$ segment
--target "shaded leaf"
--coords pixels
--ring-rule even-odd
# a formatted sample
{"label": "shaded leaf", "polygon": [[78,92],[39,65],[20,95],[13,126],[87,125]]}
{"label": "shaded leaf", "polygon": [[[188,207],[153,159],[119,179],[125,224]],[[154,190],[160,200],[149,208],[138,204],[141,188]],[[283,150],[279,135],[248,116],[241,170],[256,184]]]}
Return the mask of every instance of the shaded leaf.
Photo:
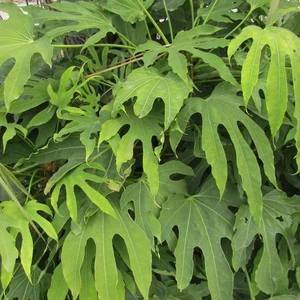
{"label": "shaded leaf", "polygon": [[233,288],[233,275],[227,260],[221,246],[221,239],[225,237],[231,239],[234,215],[229,211],[225,200],[219,202],[219,195],[218,190],[212,178],[202,188],[199,194],[187,197],[181,194],[171,195],[163,205],[163,208],[159,219],[162,227],[162,241],[167,238],[174,226],[177,226],[179,231],[178,243],[174,252],[176,259],[176,278],[178,289],[185,289],[189,284],[193,274],[193,251],[195,247],[201,248],[204,256],[206,273],[209,289],[213,299],[231,299]]}
{"label": "shaded leaf", "polygon": [[[283,273],[283,266],[277,250],[276,237],[279,234],[283,236],[288,246],[290,256],[289,260],[290,265],[294,265],[295,261],[294,253],[292,245],[293,241],[291,234],[290,228],[292,224],[291,214],[300,210],[299,197],[288,198],[284,193],[274,190],[264,196],[263,201],[263,213],[260,227],[260,231],[263,241],[262,255],[258,262],[258,266],[255,272],[255,280],[259,288],[267,294],[274,294],[277,289],[277,285]],[[233,253],[233,265],[236,270],[240,268],[245,268],[249,258],[249,247],[254,237],[258,233],[248,207],[241,206],[238,213],[235,225],[236,231],[232,241]],[[250,251],[252,251],[251,246]]]}

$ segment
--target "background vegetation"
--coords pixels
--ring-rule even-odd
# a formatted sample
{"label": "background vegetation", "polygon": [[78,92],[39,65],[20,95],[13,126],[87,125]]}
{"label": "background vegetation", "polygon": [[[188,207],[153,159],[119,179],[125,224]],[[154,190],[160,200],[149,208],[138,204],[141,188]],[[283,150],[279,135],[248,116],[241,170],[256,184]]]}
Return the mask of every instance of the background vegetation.
{"label": "background vegetation", "polygon": [[0,3],[0,10],[8,14],[10,18],[0,21],[0,131],[2,140],[0,159],[0,213],[1,299],[78,299],[221,299],[300,299],[300,178],[298,173],[300,162],[300,17],[298,1],[258,0],[94,0],[96,1],[56,2],[44,7],[28,6],[21,11],[14,3]]}

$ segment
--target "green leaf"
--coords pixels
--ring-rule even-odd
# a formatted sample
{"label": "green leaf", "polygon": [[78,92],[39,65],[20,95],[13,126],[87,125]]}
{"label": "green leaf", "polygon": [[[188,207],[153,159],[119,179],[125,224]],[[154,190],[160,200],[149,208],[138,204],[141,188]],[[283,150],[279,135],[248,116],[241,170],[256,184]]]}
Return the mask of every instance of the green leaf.
{"label": "green leaf", "polygon": [[218,126],[223,125],[229,134],[235,149],[238,171],[242,179],[242,184],[243,188],[247,194],[251,212],[257,224],[260,224],[262,213],[261,176],[257,158],[243,136],[238,125],[240,123],[245,126],[253,141],[256,147],[257,153],[264,166],[264,170],[270,181],[276,186],[276,182],[272,149],[264,132],[254,121],[239,108],[243,105],[241,97],[236,95],[240,88],[224,83],[217,86],[209,98],[205,100],[200,98],[189,98],[186,102],[185,106],[177,117],[178,124],[181,131],[171,131],[171,144],[174,152],[180,140],[191,116],[196,113],[201,113],[203,122],[201,143],[208,162],[212,167],[212,173],[216,181],[221,197],[224,192],[228,175],[227,168],[227,161],[224,149],[218,131]]}
{"label": "green leaf", "polygon": [[52,213],[49,207],[45,204],[39,203],[35,200],[29,200],[23,207],[27,217],[23,214],[13,201],[7,201],[0,203],[4,213],[8,216],[15,219],[14,223],[17,225],[16,231],[21,233],[22,237],[22,244],[20,252],[21,260],[22,265],[25,273],[31,282],[31,272],[33,253],[33,242],[32,235],[30,231],[30,224],[27,218],[29,217],[31,221],[36,223],[49,237],[56,241],[58,240],[57,234],[55,230],[49,221],[44,217],[39,214],[40,210],[43,214],[51,215]]}
{"label": "green leaf", "polygon": [[121,16],[124,21],[129,22],[133,24],[134,23],[138,20],[144,20],[146,16],[144,12],[143,7],[146,9],[150,7],[154,0],[107,0],[106,3],[101,4],[101,6],[110,11]]}
{"label": "green leaf", "polygon": [[21,95],[24,89],[24,86],[31,75],[30,70],[30,63],[32,56],[36,53],[40,53],[47,64],[51,66],[52,51],[51,40],[48,36],[43,36],[42,38],[35,40],[33,32],[34,28],[34,22],[32,16],[29,14],[25,15],[14,3],[0,3],[0,10],[9,14],[9,19],[0,21],[0,37],[1,41],[0,48],[0,66],[6,61],[11,58],[15,58],[15,63],[7,77],[4,84],[4,97],[7,110],[9,110],[11,103]]}
{"label": "green leaf", "polygon": [[161,75],[156,69],[152,68],[147,69],[141,68],[133,71],[128,77],[126,81],[117,92],[113,105],[114,111],[118,110],[124,102],[134,97],[137,97],[134,107],[134,111],[137,116],[141,118],[149,114],[153,106],[154,101],[160,97],[165,102],[165,117],[164,119],[165,129],[167,129],[176,116],[183,104],[184,99],[188,96],[190,89],[176,74],[170,72],[165,76]]}
{"label": "green leaf", "polygon": [[19,225],[16,219],[6,214],[1,213],[0,216],[0,225],[1,223],[0,232],[0,245],[1,263],[2,267],[6,270],[6,272],[12,275],[14,270],[15,263],[18,256],[18,251],[16,247],[15,246],[15,238],[11,235],[7,229],[12,228],[18,228],[19,230]]}
{"label": "green leaf", "polygon": [[143,52],[146,50],[150,50],[144,53],[143,60],[146,66],[152,65],[160,53],[169,53],[168,62],[174,73],[175,73],[190,87],[191,85],[187,75],[188,70],[187,57],[181,53],[186,52],[193,54],[193,58],[202,60],[218,71],[221,77],[234,85],[238,84],[223,61],[220,57],[214,54],[200,50],[198,49],[214,49],[220,47],[225,47],[228,45],[228,41],[223,38],[210,37],[221,28],[209,25],[201,25],[193,28],[193,29],[185,31],[180,31],[176,36],[172,44],[166,47],[161,45],[156,42],[150,41],[138,47],[136,52]]}
{"label": "green leaf", "polygon": [[143,148],[143,169],[147,176],[148,181],[150,185],[150,190],[153,195],[157,194],[159,185],[158,170],[158,164],[157,153],[155,153],[155,149],[160,149],[159,146],[153,149],[152,142],[152,137],[156,137],[159,143],[163,143],[163,130],[161,126],[162,120],[160,111],[153,110],[146,116],[142,118],[138,118],[132,111],[128,110],[126,114],[124,112],[120,112],[120,116],[115,119],[108,120],[103,124],[99,139],[99,145],[104,141],[110,141],[113,137],[118,136],[118,132],[126,125],[130,126],[129,130],[123,135],[116,148],[116,160],[117,170],[119,171],[122,165],[133,158],[133,151],[135,143],[138,139],[142,142]]}
{"label": "green leaf", "polygon": [[112,241],[115,235],[119,235],[125,241],[130,261],[130,267],[132,271],[137,285],[144,299],[148,299],[148,293],[151,281],[151,248],[150,243],[146,235],[143,231],[130,217],[127,211],[121,212],[117,204],[120,199],[116,199],[112,204],[119,217],[116,219],[100,211],[90,217],[83,231],[78,236],[70,232],[65,240],[62,251],[62,263],[64,276],[75,300],[79,294],[82,284],[80,271],[84,260],[86,243],[88,239],[92,239],[96,247],[96,253],[94,267],[96,288],[100,299],[114,300],[118,299],[117,294],[117,286],[119,278],[114,253]]}
{"label": "green leaf", "polygon": [[237,20],[241,20],[244,18],[245,14],[240,12],[234,11],[236,9],[244,2],[240,1],[229,2],[226,0],[216,0],[209,3],[211,4],[207,6],[206,4],[204,8],[199,8],[197,11],[197,16],[202,17],[202,19],[207,21],[210,20],[215,21],[221,23],[232,23],[232,20],[236,21]]}
{"label": "green leaf", "polygon": [[165,8],[164,3],[169,11],[174,11],[180,6],[184,4],[185,0],[159,0],[154,2],[156,3],[153,5],[153,9],[156,10],[163,10]]}
{"label": "green leaf", "polygon": [[[101,164],[94,162],[90,162],[89,165],[84,163],[79,166],[68,174],[63,177],[55,186],[52,192],[51,199],[51,204],[57,212],[57,204],[59,200],[59,196],[64,185],[66,192],[66,199],[71,218],[77,223],[77,199],[75,191],[75,187],[78,186],[87,195],[89,199],[103,211],[108,214],[114,217],[118,217],[117,216],[113,208],[110,204],[108,200],[99,192],[90,185],[87,181],[98,183],[102,183],[107,181],[107,178],[101,176],[101,173],[106,171]],[[46,195],[50,189],[48,184],[44,191]]]}
{"label": "green leaf", "polygon": [[[263,197],[263,213],[260,228],[260,233],[262,237],[263,245],[262,255],[259,261],[258,266],[255,272],[255,281],[260,289],[267,294],[274,294],[277,289],[277,284],[281,277],[283,272],[283,268],[281,260],[278,254],[276,238],[279,234],[283,236],[288,246],[289,252],[289,263],[292,267],[295,263],[295,257],[293,249],[293,240],[290,229],[292,224],[291,214],[298,212],[300,208],[299,197],[288,198],[285,194],[274,189]],[[245,268],[249,258],[249,246],[257,232],[254,222],[249,210],[246,206],[241,206],[238,213],[235,225],[236,231],[232,241],[233,255],[233,265],[236,271],[240,268]]]}
{"label": "green leaf", "polygon": [[157,219],[159,213],[159,209],[158,205],[155,201],[155,198],[152,194],[150,190],[149,183],[145,180],[147,179],[142,177],[135,183],[128,186],[122,194],[120,201],[121,210],[129,204],[127,203],[133,202],[134,205],[135,219],[136,224],[146,233],[151,244],[153,251],[154,249],[154,237],[160,240],[161,231],[160,224]]}
{"label": "green leaf", "polygon": [[[300,39],[292,32],[286,29],[282,28],[268,26],[263,29],[256,26],[247,26],[242,31],[230,44],[228,48],[228,53],[229,59],[238,49],[243,42],[249,39],[253,41],[243,65],[242,72],[241,85],[244,97],[246,106],[258,81],[261,65],[261,60],[264,53],[264,49],[267,45],[271,50],[270,65],[267,77],[266,96],[266,103],[268,115],[272,136],[275,136],[283,122],[284,115],[287,109],[288,93],[286,69],[286,57],[288,57],[292,66],[295,106],[295,116],[297,120],[297,132],[300,132],[300,110],[298,106],[300,95],[300,89],[298,83],[300,80],[300,63],[299,59],[300,47]],[[296,134],[296,146],[299,153],[300,148],[300,134]],[[297,162],[300,166],[300,156],[297,154]]]}
{"label": "green leaf", "polygon": [[62,26],[54,26],[54,28],[47,31],[46,35],[52,38],[74,31],[78,32],[83,30],[95,28],[100,30],[89,38],[85,43],[86,47],[98,42],[106,36],[108,32],[115,33],[115,29],[112,24],[112,15],[104,11],[97,5],[93,3],[81,1],[71,2],[64,1],[59,3],[52,3],[50,6],[56,10],[48,10],[41,8],[30,6],[25,9],[33,15],[35,23],[43,24],[46,22],[53,21],[57,23],[57,21],[68,21]]}
{"label": "green leaf", "polygon": [[12,299],[33,300],[40,300],[41,298],[41,287],[43,283],[43,280],[39,281],[40,273],[41,275],[41,270],[36,266],[33,267],[32,283],[29,281],[21,267],[18,269],[9,287],[9,291],[6,295],[8,299]]}
{"label": "green leaf", "polygon": [[66,282],[63,276],[62,269],[62,264],[59,264],[55,269],[52,276],[51,281],[51,285],[48,291],[47,295],[47,299],[52,300],[65,300],[68,292],[68,287]]}
{"label": "green leaf", "polygon": [[234,215],[228,209],[225,198],[220,203],[218,190],[212,178],[202,188],[199,194],[187,197],[181,194],[172,195],[163,205],[161,214],[159,219],[162,227],[162,240],[166,239],[174,226],[178,227],[179,233],[178,242],[174,253],[176,258],[176,278],[178,289],[185,289],[189,284],[193,274],[193,251],[195,247],[201,248],[205,261],[205,267],[209,290],[213,299],[232,299],[233,285],[233,275],[227,260],[221,246],[221,239],[225,237],[231,239]]}
{"label": "green leaf", "polygon": [[24,136],[24,138],[27,134],[27,130],[21,125],[16,123],[9,123],[7,122],[7,118],[5,113],[0,112],[0,128],[3,127],[7,128],[6,129],[2,137],[3,152],[5,152],[7,145],[8,142],[16,136],[18,132],[21,132]]}

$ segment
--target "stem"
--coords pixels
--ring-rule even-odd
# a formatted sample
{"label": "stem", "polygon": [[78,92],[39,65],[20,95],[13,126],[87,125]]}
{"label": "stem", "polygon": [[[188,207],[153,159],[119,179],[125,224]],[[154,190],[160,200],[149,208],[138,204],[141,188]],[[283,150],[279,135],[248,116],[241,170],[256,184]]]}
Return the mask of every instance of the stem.
{"label": "stem", "polygon": [[165,0],[163,0],[164,7],[166,14],[168,22],[170,33],[171,37],[171,41],[173,44],[173,37],[174,39],[173,35],[173,32],[171,20],[168,12],[167,6]]}
{"label": "stem", "polygon": [[251,300],[255,300],[255,295],[254,297],[253,292],[251,286],[251,281],[248,273],[246,269],[244,270],[243,270],[246,276],[247,283],[249,288],[250,296]]}
{"label": "stem", "polygon": [[206,23],[207,23],[210,16],[218,1],[219,0],[215,0],[215,1],[212,6],[203,23],[204,26]]}
{"label": "stem", "polygon": [[224,37],[225,39],[229,37],[234,32],[247,20],[252,13],[253,11],[251,8],[250,10],[243,20],[233,29]]}
{"label": "stem", "polygon": [[[109,47],[122,48],[135,50],[137,48],[133,46],[124,45],[112,44],[95,44],[92,46],[97,47],[104,47],[108,46]],[[81,48],[85,45],[81,44],[70,45],[58,44],[53,44],[51,45],[55,48]]]}
{"label": "stem", "polygon": [[137,1],[143,10],[144,12],[151,22],[161,37],[165,44],[170,44],[168,40],[158,25],[152,17],[151,15],[140,0],[137,0]]}
{"label": "stem", "polygon": [[40,164],[36,163],[31,165],[30,165],[21,169],[14,171],[11,172],[15,175],[18,175],[23,173],[26,172],[26,171],[31,169],[34,168]]}
{"label": "stem", "polygon": [[150,31],[148,25],[146,21],[146,19],[144,19],[144,23],[146,28],[149,40],[152,40]]}
{"label": "stem", "polygon": [[191,14],[192,28],[194,28],[195,24],[194,8],[193,1],[194,0],[190,0]]}
{"label": "stem", "polygon": [[[132,42],[125,36],[121,33],[118,31],[117,30],[117,34],[129,44],[133,47],[134,51],[135,50],[137,46]],[[128,46],[127,47],[128,49]]]}

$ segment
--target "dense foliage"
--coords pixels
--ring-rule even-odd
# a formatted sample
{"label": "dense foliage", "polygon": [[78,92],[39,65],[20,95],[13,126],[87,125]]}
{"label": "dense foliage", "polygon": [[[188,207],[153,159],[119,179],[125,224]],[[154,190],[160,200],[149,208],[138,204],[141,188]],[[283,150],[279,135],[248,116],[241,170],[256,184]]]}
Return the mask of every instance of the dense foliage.
{"label": "dense foliage", "polygon": [[42,300],[87,299],[211,299],[215,300],[246,299],[300,299],[300,177],[298,172],[300,164],[300,19],[299,1],[259,0],[95,0],[91,1],[56,2],[43,7],[29,6],[19,9],[14,3],[0,3],[0,9],[10,16],[0,22],[0,134],[2,139],[0,159],[0,209],[1,299]]}

